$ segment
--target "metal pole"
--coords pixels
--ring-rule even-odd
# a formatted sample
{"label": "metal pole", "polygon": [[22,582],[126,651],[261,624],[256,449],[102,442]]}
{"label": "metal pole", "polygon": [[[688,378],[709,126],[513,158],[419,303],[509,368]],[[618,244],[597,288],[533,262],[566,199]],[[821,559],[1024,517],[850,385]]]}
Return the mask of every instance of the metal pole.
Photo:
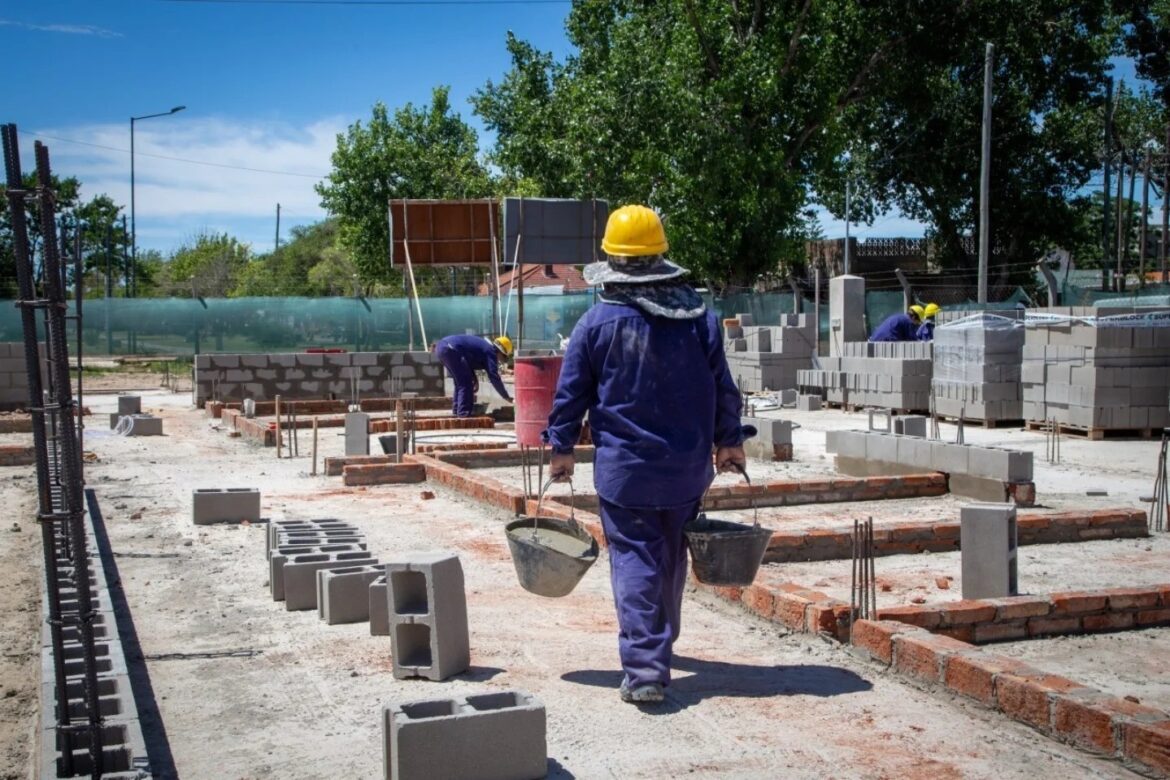
{"label": "metal pole", "polygon": [[281,207],[278,202],[276,205],[276,229],[275,236],[274,251],[279,249],[280,243],[280,215]]}
{"label": "metal pole", "polygon": [[1167,249],[1170,242],[1170,125],[1168,125],[1166,140],[1164,147],[1163,191],[1162,214],[1162,223],[1160,241],[1160,260],[1161,280],[1164,285],[1170,281],[1170,270],[1167,265]]}
{"label": "metal pole", "polygon": [[820,301],[821,271],[819,263],[814,268],[814,308],[815,328],[814,355],[819,357],[820,339]]}
{"label": "metal pole", "polygon": [[1101,268],[1102,272],[1102,291],[1106,290],[1109,263],[1111,231],[1110,222],[1112,214],[1110,206],[1111,188],[1112,123],[1113,117],[1113,82],[1111,78],[1106,84],[1105,129],[1103,197],[1102,248]]}
{"label": "metal pole", "polygon": [[989,205],[991,148],[992,94],[992,83],[994,56],[994,45],[988,42],[986,46],[982,128],[982,152],[980,186],[980,210],[978,276],[978,303],[986,304],[988,292],[988,274],[990,239]]}
{"label": "metal pole", "polygon": [[1126,160],[1124,151],[1122,151],[1120,159],[1116,195],[1116,228],[1115,247],[1116,257],[1115,276],[1112,288],[1117,291],[1121,283],[1122,247],[1122,239],[1124,228],[1123,222],[1124,194],[1124,187]]}
{"label": "metal pole", "polygon": [[136,229],[135,186],[135,117],[130,118],[130,152],[131,174],[131,258],[126,270],[126,286],[125,297],[131,297],[131,270],[136,264]]}
{"label": "metal pole", "polygon": [[1137,168],[1136,159],[1130,165],[1129,192],[1123,236],[1123,246],[1124,264],[1119,267],[1119,289],[1125,291],[1128,270],[1131,266],[1130,257],[1130,242],[1132,230]]}
{"label": "metal pole", "polygon": [[104,320],[108,355],[112,355],[112,338],[110,314],[112,291],[111,262],[112,248],[112,223],[107,226],[105,248],[106,262],[105,285]]}
{"label": "metal pole", "polygon": [[1148,238],[1148,217],[1150,182],[1151,155],[1147,148],[1143,163],[1143,195],[1140,224],[1139,243],[1139,277],[1138,284],[1139,288],[1144,288],[1146,274],[1145,269]]}
{"label": "metal pole", "polygon": [[844,258],[844,275],[850,274],[851,260],[851,247],[850,231],[851,211],[851,184],[847,173],[845,185],[845,235]]}

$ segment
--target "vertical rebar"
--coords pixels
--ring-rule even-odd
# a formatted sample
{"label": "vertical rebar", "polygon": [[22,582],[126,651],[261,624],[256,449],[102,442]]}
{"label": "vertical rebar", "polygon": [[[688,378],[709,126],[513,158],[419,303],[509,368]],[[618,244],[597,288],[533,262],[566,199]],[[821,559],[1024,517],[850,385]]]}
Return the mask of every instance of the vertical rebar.
{"label": "vertical rebar", "polygon": [[877,619],[876,592],[877,592],[876,577],[876,569],[874,548],[873,525],[872,517],[867,518],[867,549],[866,553],[868,562],[869,570],[868,580],[870,588],[869,594],[871,600],[870,619]]}

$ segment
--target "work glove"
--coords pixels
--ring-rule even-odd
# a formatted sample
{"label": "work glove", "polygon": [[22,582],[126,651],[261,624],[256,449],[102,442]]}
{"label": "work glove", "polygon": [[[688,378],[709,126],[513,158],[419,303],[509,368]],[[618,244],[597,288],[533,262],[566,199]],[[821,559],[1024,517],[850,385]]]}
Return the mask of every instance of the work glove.
{"label": "work glove", "polygon": [[559,454],[555,453],[551,455],[549,475],[551,479],[556,482],[566,482],[570,481],[575,469],[575,458],[573,453]]}

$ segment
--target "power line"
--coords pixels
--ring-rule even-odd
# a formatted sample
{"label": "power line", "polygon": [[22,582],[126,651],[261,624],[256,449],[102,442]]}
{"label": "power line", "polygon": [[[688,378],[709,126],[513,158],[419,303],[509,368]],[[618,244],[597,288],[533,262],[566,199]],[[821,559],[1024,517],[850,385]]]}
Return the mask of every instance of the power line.
{"label": "power line", "polygon": [[[276,175],[309,178],[316,180],[326,178],[327,174],[313,174],[252,168],[170,156],[135,151],[136,156],[182,162],[196,165]],[[34,137],[44,139],[69,143],[121,153],[129,154],[129,150],[125,149],[41,134],[33,133]]]}

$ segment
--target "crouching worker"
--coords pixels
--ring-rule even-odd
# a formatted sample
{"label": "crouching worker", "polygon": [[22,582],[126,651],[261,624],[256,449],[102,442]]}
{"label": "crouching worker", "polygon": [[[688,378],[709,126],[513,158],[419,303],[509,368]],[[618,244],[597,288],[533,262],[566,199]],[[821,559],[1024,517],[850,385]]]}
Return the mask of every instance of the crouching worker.
{"label": "crouching worker", "polygon": [[494,388],[505,401],[512,402],[511,398],[499,374],[498,356],[500,352],[506,358],[511,356],[513,349],[511,341],[507,336],[501,336],[490,342],[486,337],[471,335],[453,335],[440,340],[433,345],[432,350],[447,370],[455,386],[452,411],[455,416],[463,418],[471,416],[478,388],[478,382],[475,372],[481,370],[486,372]]}
{"label": "crouching worker", "polygon": [[927,304],[923,310],[922,319],[922,323],[919,327],[916,333],[916,340],[921,341],[932,341],[933,337],[937,314],[941,311],[941,307],[937,304],[932,302]]}
{"label": "crouching worker", "polygon": [[574,473],[573,449],[587,412],[595,446],[594,480],[610,559],[612,584],[619,626],[618,649],[625,676],[618,691],[623,701],[641,704],[661,701],[670,682],[673,644],[679,635],[681,606],[687,571],[687,550],[682,527],[698,515],[703,493],[713,478],[712,451],[720,471],[745,465],[740,425],[741,397],[728,369],[717,321],[695,290],[680,279],[687,271],[663,258],[669,244],[657,213],[643,206],[624,206],[610,215],[601,247],[609,259],[585,267],[586,282],[601,286],[599,301],[577,322],[568,344],[545,437],[552,449],[550,476],[564,481]]}
{"label": "crouching worker", "polygon": [[906,313],[897,313],[884,320],[871,335],[869,339],[870,342],[890,342],[913,341],[917,340],[917,335],[924,313],[924,308],[919,305],[911,305]]}

